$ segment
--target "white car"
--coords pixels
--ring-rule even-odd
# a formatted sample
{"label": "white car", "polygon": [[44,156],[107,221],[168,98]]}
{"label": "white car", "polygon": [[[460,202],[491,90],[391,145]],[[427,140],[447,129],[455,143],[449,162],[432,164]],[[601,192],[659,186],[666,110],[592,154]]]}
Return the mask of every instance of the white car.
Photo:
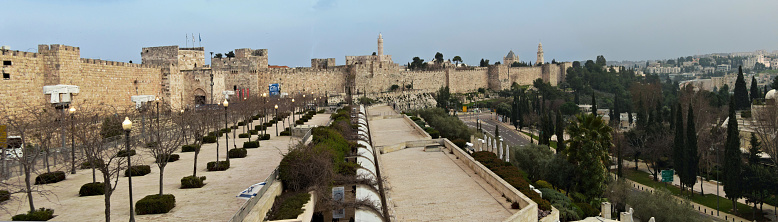
{"label": "white car", "polygon": [[5,159],[8,160],[14,160],[23,157],[22,144],[22,142],[21,137],[17,136],[9,136],[7,139],[7,143],[8,145],[5,150]]}

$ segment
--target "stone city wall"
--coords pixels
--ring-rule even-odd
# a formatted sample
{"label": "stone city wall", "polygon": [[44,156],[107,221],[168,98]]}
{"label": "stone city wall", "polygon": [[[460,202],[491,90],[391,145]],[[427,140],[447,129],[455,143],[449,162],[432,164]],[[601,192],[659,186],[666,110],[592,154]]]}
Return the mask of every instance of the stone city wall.
{"label": "stone city wall", "polygon": [[473,70],[463,70],[447,69],[448,77],[448,85],[451,93],[463,93],[476,91],[480,88],[487,88],[488,82],[488,68],[477,68]]}
{"label": "stone city wall", "polygon": [[42,88],[44,84],[44,57],[37,53],[33,53],[7,50],[0,50],[0,60],[4,61],[10,61],[12,65],[3,65],[0,72],[7,74],[9,78],[0,79],[0,98],[3,102],[0,105],[0,109],[9,113],[6,114],[12,114],[23,111],[25,107],[42,107],[45,103],[44,96],[42,92]]}
{"label": "stone city wall", "polygon": [[196,47],[194,48],[179,48],[178,53],[178,65],[180,70],[190,70],[199,67],[203,67],[205,64],[204,47]]}
{"label": "stone city wall", "polygon": [[262,92],[267,92],[269,84],[276,83],[281,83],[281,92],[291,93],[296,92],[314,93],[315,94],[324,95],[326,91],[332,91],[343,92],[345,85],[345,79],[347,71],[345,66],[340,66],[334,68],[324,69],[308,68],[310,67],[300,68],[279,68],[263,69],[259,71],[258,86]]}

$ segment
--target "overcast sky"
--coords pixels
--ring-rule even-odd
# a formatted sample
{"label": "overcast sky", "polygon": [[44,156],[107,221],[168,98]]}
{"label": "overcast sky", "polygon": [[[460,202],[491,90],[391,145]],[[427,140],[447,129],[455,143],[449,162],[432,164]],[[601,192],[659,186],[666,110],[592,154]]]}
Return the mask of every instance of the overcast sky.
{"label": "overcast sky", "polygon": [[141,47],[173,45],[187,46],[186,36],[200,34],[206,52],[224,53],[237,48],[269,49],[270,65],[310,66],[310,58],[336,58],[337,64],[343,64],[346,55],[369,55],[376,50],[376,39],[379,32],[384,35],[384,53],[393,56],[394,62],[404,64],[416,55],[428,61],[439,51],[448,59],[458,54],[469,64],[477,64],[481,58],[499,62],[512,49],[524,61],[535,61],[538,42],[543,42],[546,60],[567,61],[593,59],[599,54],[610,60],[631,60],[660,59],[719,52],[737,52],[764,49],[770,51],[778,49],[778,0],[705,0],[683,1],[663,0],[641,1],[577,1],[573,0],[501,1],[448,0],[442,1],[397,0],[381,1],[368,0],[246,1],[185,0],[181,1],[137,0],[129,1],[111,0],[53,1],[4,1],[0,25],[0,45],[8,45],[14,50],[35,52],[38,44],[63,44],[81,47],[81,57],[117,61],[140,61]]}

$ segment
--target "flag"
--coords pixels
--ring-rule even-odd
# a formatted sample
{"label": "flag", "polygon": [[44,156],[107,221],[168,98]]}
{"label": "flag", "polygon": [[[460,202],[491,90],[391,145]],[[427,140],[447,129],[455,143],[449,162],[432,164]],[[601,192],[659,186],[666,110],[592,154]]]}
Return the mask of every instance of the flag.
{"label": "flag", "polygon": [[192,33],[193,47],[194,47],[195,38],[194,37],[193,33]]}
{"label": "flag", "polygon": [[198,41],[201,42],[201,37],[199,32],[198,35]]}

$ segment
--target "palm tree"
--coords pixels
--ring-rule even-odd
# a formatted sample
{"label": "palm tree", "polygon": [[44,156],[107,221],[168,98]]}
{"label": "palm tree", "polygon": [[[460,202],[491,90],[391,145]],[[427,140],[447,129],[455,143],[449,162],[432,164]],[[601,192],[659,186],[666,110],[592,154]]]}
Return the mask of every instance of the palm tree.
{"label": "palm tree", "polygon": [[576,116],[577,121],[572,122],[566,129],[571,138],[564,142],[568,144],[565,152],[568,156],[568,161],[576,167],[577,174],[577,178],[574,178],[577,190],[583,192],[588,197],[598,197],[604,192],[607,172],[606,167],[609,161],[608,153],[609,149],[612,145],[611,140],[611,136],[612,128],[605,124],[601,117],[591,114],[580,114]]}

